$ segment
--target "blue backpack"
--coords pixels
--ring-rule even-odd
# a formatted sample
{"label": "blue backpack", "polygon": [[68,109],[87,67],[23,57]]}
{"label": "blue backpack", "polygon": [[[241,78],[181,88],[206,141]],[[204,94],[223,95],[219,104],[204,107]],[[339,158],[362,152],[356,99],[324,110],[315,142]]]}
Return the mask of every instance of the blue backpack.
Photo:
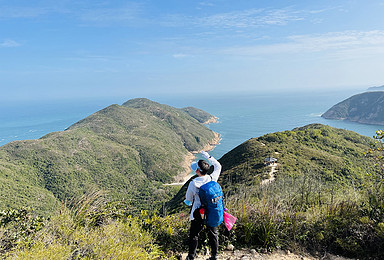
{"label": "blue backpack", "polygon": [[218,226],[223,222],[224,218],[223,195],[221,187],[218,183],[214,181],[210,181],[200,187],[199,191],[199,195],[202,206],[205,208],[206,222],[206,226],[214,227]]}

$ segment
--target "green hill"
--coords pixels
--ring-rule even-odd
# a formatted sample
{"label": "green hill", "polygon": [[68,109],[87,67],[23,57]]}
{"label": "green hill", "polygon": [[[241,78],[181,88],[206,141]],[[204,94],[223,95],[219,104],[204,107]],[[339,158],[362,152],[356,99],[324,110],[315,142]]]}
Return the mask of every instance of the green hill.
{"label": "green hill", "polygon": [[[114,198],[130,201],[139,209],[148,209],[168,200],[163,209],[164,216],[159,216],[155,210],[132,214],[132,208],[119,208],[105,203],[98,193],[88,194],[69,210],[64,207],[47,221],[29,216],[19,217],[18,211],[0,212],[4,235],[0,242],[0,255],[13,251],[16,257],[60,253],[72,258],[81,255],[85,257],[135,253],[125,249],[139,238],[146,238],[136,245],[146,251],[133,250],[145,258],[145,253],[155,256],[164,254],[159,249],[171,256],[187,251],[189,209],[183,203],[188,182],[173,196],[162,183],[173,176],[168,171],[174,161],[162,161],[169,157],[177,156],[176,148],[187,153],[186,144],[190,147],[206,137],[193,132],[189,134],[181,133],[185,126],[207,129],[184,111],[142,99],[135,99],[121,106],[114,105],[98,112],[70,127],[67,131],[54,133],[38,140],[15,142],[0,148],[0,159],[1,187],[8,187],[9,195],[1,189],[1,199],[9,206],[28,204],[47,211],[53,206],[55,200],[76,196],[92,189],[109,190]],[[287,131],[272,133],[248,140],[223,156],[220,160],[223,170],[219,181],[223,187],[225,205],[237,219],[236,224],[229,233],[223,225],[219,225],[220,243],[224,249],[229,243],[238,248],[250,248],[263,251],[271,251],[277,248],[294,252],[310,252],[319,259],[330,253],[361,259],[383,259],[384,231],[384,194],[382,171],[367,154],[374,140],[356,133],[319,124],[313,124]],[[264,165],[267,157],[277,158],[277,163],[272,167]],[[160,161],[146,156],[150,153],[163,157]],[[37,227],[32,233],[14,232],[19,230],[24,231]],[[19,237],[27,242],[18,245]],[[42,221],[46,223],[45,227],[36,225]],[[125,246],[115,246],[123,240]],[[270,178],[273,168],[275,178]]]}
{"label": "green hill", "polygon": [[[112,105],[95,113],[71,126],[65,131],[51,133],[38,140],[16,141],[0,147],[0,209],[33,206],[39,212],[48,213],[54,208],[57,200],[63,201],[79,196],[92,189],[108,191],[112,198],[128,201],[136,208],[152,208],[158,202],[168,198],[170,192],[161,184],[172,181],[173,177],[187,170],[182,166],[186,157],[190,152],[201,149],[214,138],[214,133],[183,110],[164,105],[145,99],[133,99],[121,105]],[[205,112],[204,117],[211,116]]]}
{"label": "green hill", "polygon": [[384,125],[384,91],[376,91],[374,92],[368,92],[355,95],[335,105],[323,114],[322,117],[329,119],[346,120],[366,124],[371,124]]}
{"label": "green hill", "polygon": [[[223,226],[220,232],[228,235],[222,241],[229,241],[239,248],[263,248],[269,251],[278,248],[293,251],[305,251],[313,253],[319,259],[328,252],[356,259],[383,259],[384,223],[384,195],[382,170],[368,154],[374,140],[356,133],[319,124],[313,124],[287,131],[272,133],[246,141],[227,153],[219,160],[223,167],[219,181],[224,191],[224,202],[230,213],[239,219],[229,235]],[[166,204],[166,214],[175,213],[188,216],[189,207],[182,205],[188,184],[185,184],[176,196]],[[264,161],[268,157],[277,158],[277,164],[266,166]]]}
{"label": "green hill", "polygon": [[[276,178],[277,183],[282,179],[316,175],[324,180],[324,185],[330,184],[339,186],[340,190],[347,189],[354,183],[356,188],[361,188],[368,173],[374,172],[371,162],[366,155],[373,140],[369,138],[348,130],[338,129],[319,124],[313,124],[287,131],[267,134],[257,138],[253,138],[241,144],[226,154],[219,160],[223,168],[221,176],[219,180],[227,197],[248,193],[252,187],[259,186],[262,180],[267,178],[271,168],[265,166],[264,158],[271,157],[276,158],[278,163]],[[187,182],[179,192],[168,204],[168,212],[175,212],[185,207],[182,204],[188,184]]]}
{"label": "green hill", "polygon": [[292,131],[288,131],[272,133],[256,138],[250,139],[222,157],[220,161],[223,166],[223,176],[228,181],[222,181],[228,185],[231,183],[235,185],[246,184],[251,181],[255,184],[255,177],[259,177],[264,178],[263,174],[268,170],[264,164],[265,157],[275,157],[278,161],[280,174],[295,176],[306,174],[308,171],[319,172],[326,175],[333,174],[342,180],[350,178],[359,179],[363,176],[370,163],[365,155],[369,149],[372,139],[347,130],[339,129],[319,124],[312,124],[302,127],[293,129]]}

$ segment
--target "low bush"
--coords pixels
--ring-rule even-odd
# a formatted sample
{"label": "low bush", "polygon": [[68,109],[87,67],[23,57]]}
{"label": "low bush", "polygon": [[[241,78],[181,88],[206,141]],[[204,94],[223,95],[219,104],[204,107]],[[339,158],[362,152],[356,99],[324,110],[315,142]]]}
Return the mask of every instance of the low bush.
{"label": "low bush", "polygon": [[[117,212],[114,214],[104,210],[108,208],[108,204],[102,197],[101,193],[92,193],[78,201],[71,207],[62,206],[60,210],[55,214],[38,229],[34,228],[34,232],[25,233],[7,247],[3,247],[0,257],[11,259],[168,259],[150,232],[143,229],[141,220],[137,217],[133,217]],[[8,218],[3,217],[1,223],[7,222],[2,229],[3,234],[14,230],[14,226],[28,226],[30,230],[31,225],[26,225],[23,223],[35,223],[32,221],[24,221],[23,218],[16,217],[21,214],[7,214]],[[12,221],[8,221],[9,216],[16,216]],[[17,225],[11,225],[14,221]]]}

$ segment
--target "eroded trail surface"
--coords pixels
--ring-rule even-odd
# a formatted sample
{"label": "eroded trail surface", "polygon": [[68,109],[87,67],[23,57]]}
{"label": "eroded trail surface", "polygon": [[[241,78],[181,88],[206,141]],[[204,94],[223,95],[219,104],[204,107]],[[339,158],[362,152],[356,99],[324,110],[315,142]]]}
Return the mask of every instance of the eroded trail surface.
{"label": "eroded trail surface", "polygon": [[[319,257],[316,257],[308,255],[301,255],[292,253],[289,251],[277,250],[272,253],[259,253],[253,249],[250,250],[246,249],[241,249],[243,250],[225,251],[221,252],[219,256],[218,255],[218,260],[351,260],[351,259],[333,255],[329,254],[324,255]],[[209,258],[209,255],[207,256],[200,255],[194,259],[197,260],[205,260]],[[181,257],[182,260],[186,259],[187,255],[185,252]]]}
{"label": "eroded trail surface", "polygon": [[275,163],[270,166],[267,166],[271,168],[269,173],[268,175],[268,179],[263,180],[261,183],[261,185],[265,185],[269,184],[275,180],[275,174],[277,171],[277,169],[276,169],[278,165],[279,164]]}

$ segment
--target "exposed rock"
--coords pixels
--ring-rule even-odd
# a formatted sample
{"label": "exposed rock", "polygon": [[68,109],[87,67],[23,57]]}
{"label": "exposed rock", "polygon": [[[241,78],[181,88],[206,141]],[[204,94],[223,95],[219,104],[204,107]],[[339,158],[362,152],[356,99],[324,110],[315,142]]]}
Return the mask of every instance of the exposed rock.
{"label": "exposed rock", "polygon": [[233,251],[235,247],[231,244],[230,244],[227,246],[227,250],[232,251]]}

